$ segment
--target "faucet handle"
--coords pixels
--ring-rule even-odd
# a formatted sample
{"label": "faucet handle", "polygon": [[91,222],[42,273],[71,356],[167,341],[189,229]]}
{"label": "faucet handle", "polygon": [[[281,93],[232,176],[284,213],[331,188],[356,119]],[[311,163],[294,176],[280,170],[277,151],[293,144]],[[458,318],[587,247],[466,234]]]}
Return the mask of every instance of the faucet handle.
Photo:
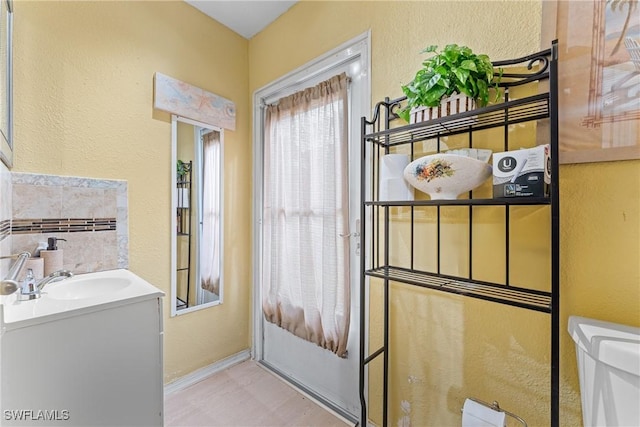
{"label": "faucet handle", "polygon": [[36,286],[35,278],[33,274],[33,270],[29,268],[27,272],[26,276],[22,283],[20,293],[18,296],[18,300],[22,301],[27,300],[36,299],[40,297],[40,293]]}

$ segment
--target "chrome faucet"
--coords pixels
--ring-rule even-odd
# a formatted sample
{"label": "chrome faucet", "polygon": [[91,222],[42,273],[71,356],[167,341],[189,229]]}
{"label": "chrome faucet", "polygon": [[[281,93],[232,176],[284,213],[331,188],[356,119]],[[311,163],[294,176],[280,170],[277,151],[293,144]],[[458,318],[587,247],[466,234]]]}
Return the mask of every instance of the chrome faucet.
{"label": "chrome faucet", "polygon": [[66,278],[74,277],[72,271],[61,269],[63,270],[58,270],[50,274],[39,281],[31,283],[26,286],[22,286],[20,293],[18,296],[18,300],[23,301],[35,299],[40,298],[42,289],[49,283],[62,280]]}
{"label": "chrome faucet", "polygon": [[5,257],[0,257],[0,259],[5,258],[15,258],[16,260],[11,266],[6,277],[0,282],[0,295],[8,295],[14,293],[18,289],[19,285],[17,281],[18,274],[22,269],[26,261],[30,256],[30,252],[22,252],[22,253]]}

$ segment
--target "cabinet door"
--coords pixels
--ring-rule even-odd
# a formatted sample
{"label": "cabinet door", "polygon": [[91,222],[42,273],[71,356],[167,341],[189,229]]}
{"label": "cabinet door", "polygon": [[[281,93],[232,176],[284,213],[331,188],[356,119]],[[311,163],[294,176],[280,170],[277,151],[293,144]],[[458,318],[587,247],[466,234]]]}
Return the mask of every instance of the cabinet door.
{"label": "cabinet door", "polygon": [[44,425],[87,426],[98,425],[159,426],[163,423],[162,344],[160,309],[158,299],[143,301],[9,331],[3,335],[1,344],[2,425],[25,425],[25,421],[40,422]]}

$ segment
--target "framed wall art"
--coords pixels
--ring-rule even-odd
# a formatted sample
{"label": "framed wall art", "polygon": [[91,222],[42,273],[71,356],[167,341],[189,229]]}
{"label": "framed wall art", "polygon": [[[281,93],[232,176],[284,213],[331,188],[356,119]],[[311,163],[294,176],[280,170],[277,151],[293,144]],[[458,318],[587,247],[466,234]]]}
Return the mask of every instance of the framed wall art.
{"label": "framed wall art", "polygon": [[[640,0],[595,0],[590,1],[559,1],[545,11],[544,20],[552,21],[555,14],[555,33],[559,43],[559,101],[560,163],[577,163],[640,159]],[[552,23],[543,28],[543,33],[553,27]]]}

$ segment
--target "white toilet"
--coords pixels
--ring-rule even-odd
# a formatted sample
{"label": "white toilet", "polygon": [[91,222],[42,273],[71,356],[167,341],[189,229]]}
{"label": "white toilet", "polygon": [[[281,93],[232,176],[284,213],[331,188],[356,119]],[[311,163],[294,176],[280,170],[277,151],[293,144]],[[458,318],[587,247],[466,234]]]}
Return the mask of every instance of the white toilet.
{"label": "white toilet", "polygon": [[583,422],[585,427],[598,426],[640,426],[640,328],[616,324],[582,317],[573,316],[569,318],[568,330],[576,344],[576,348],[582,403]]}

